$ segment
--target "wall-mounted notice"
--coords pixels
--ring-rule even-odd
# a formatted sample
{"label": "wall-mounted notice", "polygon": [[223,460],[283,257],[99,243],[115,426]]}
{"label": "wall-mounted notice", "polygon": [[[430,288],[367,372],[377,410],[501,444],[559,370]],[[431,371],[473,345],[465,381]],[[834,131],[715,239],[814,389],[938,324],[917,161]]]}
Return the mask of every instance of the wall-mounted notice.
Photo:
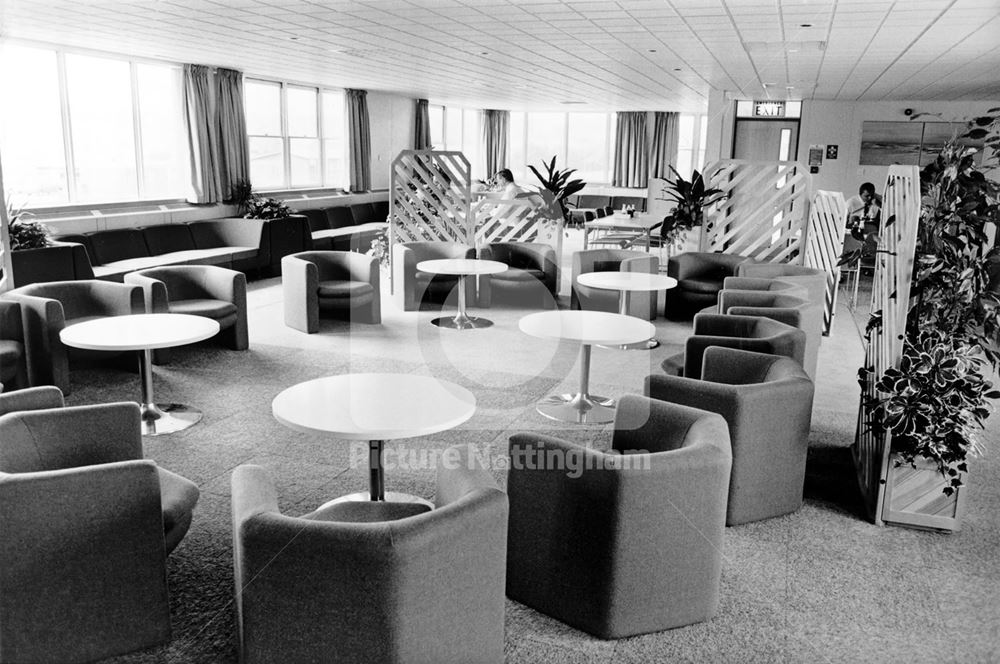
{"label": "wall-mounted notice", "polygon": [[831,144],[826,146],[826,160],[835,160],[838,158],[839,146],[835,144]]}
{"label": "wall-mounted notice", "polygon": [[808,165],[811,167],[818,167],[823,164],[824,146],[820,145],[810,145],[808,152]]}

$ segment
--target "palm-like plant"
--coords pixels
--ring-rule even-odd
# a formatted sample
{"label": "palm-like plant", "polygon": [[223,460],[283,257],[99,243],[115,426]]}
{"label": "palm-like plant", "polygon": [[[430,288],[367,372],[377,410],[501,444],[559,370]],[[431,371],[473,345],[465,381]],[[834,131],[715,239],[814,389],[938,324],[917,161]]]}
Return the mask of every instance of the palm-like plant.
{"label": "palm-like plant", "polygon": [[665,196],[659,200],[673,200],[677,204],[674,210],[665,217],[660,228],[662,240],[668,244],[674,244],[687,231],[702,224],[704,220],[704,209],[726,197],[719,188],[707,188],[702,174],[694,169],[690,182],[684,179],[673,166],[669,167],[675,178],[668,183],[661,193]]}
{"label": "palm-like plant", "polygon": [[577,169],[556,170],[555,165],[557,156],[553,156],[549,163],[542,162],[546,170],[545,177],[533,166],[528,166],[545,189],[552,193],[559,204],[564,221],[569,222],[569,211],[567,201],[568,197],[582,190],[587,184],[580,179],[569,180],[569,178]]}
{"label": "palm-like plant", "polygon": [[48,228],[41,223],[29,220],[31,213],[14,207],[9,198],[6,202],[8,220],[8,231],[11,251],[48,247],[51,243]]}

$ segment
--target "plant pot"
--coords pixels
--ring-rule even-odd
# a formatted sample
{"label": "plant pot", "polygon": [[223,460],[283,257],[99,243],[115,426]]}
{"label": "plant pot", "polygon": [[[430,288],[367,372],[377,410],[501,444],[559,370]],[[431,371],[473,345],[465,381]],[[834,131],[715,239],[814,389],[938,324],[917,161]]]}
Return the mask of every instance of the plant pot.
{"label": "plant pot", "polygon": [[[896,466],[900,459],[894,454],[890,454],[885,482],[885,489],[880,519],[886,524],[952,532],[959,530],[964,509],[964,500],[969,486],[962,486],[949,496],[941,491],[949,483],[938,470],[936,464],[924,459],[917,459],[915,468],[906,463]],[[963,473],[963,482],[968,482],[968,473]]]}

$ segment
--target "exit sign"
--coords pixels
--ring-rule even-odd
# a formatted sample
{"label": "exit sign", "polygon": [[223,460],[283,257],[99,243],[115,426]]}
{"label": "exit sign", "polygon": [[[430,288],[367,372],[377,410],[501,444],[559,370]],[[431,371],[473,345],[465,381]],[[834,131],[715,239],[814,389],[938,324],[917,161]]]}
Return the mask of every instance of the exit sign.
{"label": "exit sign", "polygon": [[775,101],[770,100],[766,101],[754,101],[754,116],[759,117],[785,117],[785,103],[782,101]]}

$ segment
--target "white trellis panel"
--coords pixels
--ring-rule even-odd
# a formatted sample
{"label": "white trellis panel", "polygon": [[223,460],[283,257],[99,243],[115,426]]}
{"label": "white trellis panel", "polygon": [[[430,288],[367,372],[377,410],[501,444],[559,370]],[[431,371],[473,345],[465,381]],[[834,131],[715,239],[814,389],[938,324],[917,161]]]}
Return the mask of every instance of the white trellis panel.
{"label": "white trellis panel", "polygon": [[460,151],[404,150],[392,161],[389,247],[398,242],[433,240],[462,242],[472,245],[475,241],[470,213],[471,181],[469,162]]}
{"label": "white trellis panel", "polygon": [[8,228],[9,221],[6,200],[5,190],[3,185],[2,166],[0,166],[0,292],[4,292],[13,288],[14,284],[13,278],[11,254],[9,233]]}
{"label": "white trellis panel", "polygon": [[823,334],[829,334],[836,306],[840,269],[836,264],[843,253],[844,237],[847,220],[847,207],[842,193],[820,190],[814,194],[810,207],[809,222],[804,265],[808,267],[824,270],[827,275]]}
{"label": "white trellis panel", "polygon": [[564,220],[560,205],[549,192],[545,191],[529,198],[507,199],[483,198],[472,205],[472,215],[476,222],[475,233],[477,249],[492,242],[535,242],[548,244],[554,248],[557,257],[562,256],[562,247]]}
{"label": "white trellis panel", "polygon": [[706,211],[701,237],[700,251],[714,251],[747,256],[763,262],[803,263],[808,230],[807,213],[810,195],[811,179],[805,166],[794,161],[758,162],[739,160],[720,160],[705,168],[706,187],[720,189],[726,197]]}
{"label": "white trellis panel", "polygon": [[876,395],[874,384],[887,368],[897,366],[901,358],[906,325],[920,211],[920,188],[919,169],[915,166],[890,166],[883,195],[882,226],[875,263],[871,311],[881,317],[881,324],[872,329],[866,349],[865,366],[873,368],[863,385],[855,440],[852,451],[862,494],[875,523],[882,524],[886,480],[889,470],[891,441],[873,434],[869,425],[871,414],[865,404]]}

